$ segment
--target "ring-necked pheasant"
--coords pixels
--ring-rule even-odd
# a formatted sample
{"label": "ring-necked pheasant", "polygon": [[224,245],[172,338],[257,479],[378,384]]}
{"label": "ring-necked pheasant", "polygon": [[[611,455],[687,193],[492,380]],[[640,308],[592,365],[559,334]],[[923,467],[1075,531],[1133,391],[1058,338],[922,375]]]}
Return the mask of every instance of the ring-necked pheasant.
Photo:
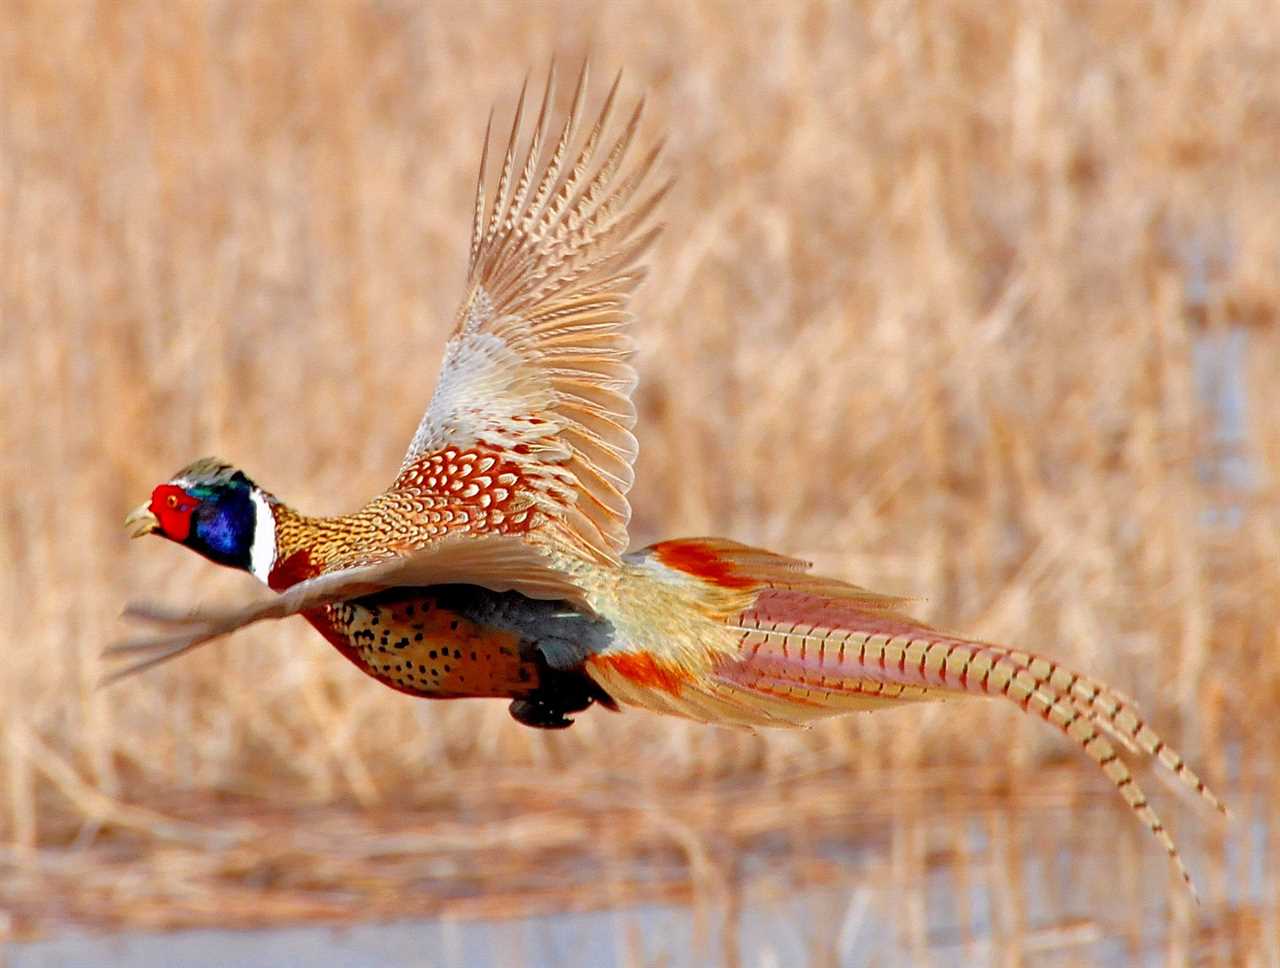
{"label": "ring-necked pheasant", "polygon": [[302,516],[220,460],[198,460],[160,486],[126,521],[134,536],[158,533],[219,563],[251,572],[279,595],[232,610],[187,612],[135,604],[126,613],[157,626],[157,634],[109,650],[136,658],[113,679],[157,664],[256,621],[301,614],[353,663],[390,687],[421,697],[509,697],[513,716],[526,725],[559,729],[592,703],[632,705],[712,723],[792,727],[841,713],[962,695],[1003,697],[1057,726],[1097,763],[1191,884],[1173,842],[1115,748],[1150,755],[1219,810],[1222,804],[1120,694],[1047,658],[938,631],[904,614],[901,600],[809,573],[807,563],[723,539],[679,538],[627,554],[628,500],[636,452],[627,299],[646,273],[639,262],[659,231],[649,220],[670,184],[641,193],[659,150],[649,150],[629,171],[623,163],[641,120],[641,100],[613,140],[606,137],[619,83],[615,80],[598,118],[577,147],[586,85],[584,66],[567,119],[552,143],[548,138],[554,67],[526,148],[522,151],[523,90],[490,206],[482,157],[471,238],[468,283],[435,392],[393,484],[354,514],[329,518]]}

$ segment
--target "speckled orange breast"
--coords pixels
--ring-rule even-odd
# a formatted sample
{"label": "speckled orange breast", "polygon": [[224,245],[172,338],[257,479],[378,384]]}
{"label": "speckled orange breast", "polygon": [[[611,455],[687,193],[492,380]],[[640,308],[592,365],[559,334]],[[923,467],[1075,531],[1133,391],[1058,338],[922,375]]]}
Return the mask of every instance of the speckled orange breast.
{"label": "speckled orange breast", "polygon": [[539,666],[531,656],[522,656],[518,636],[510,631],[482,625],[439,605],[433,595],[420,589],[408,589],[331,605],[305,616],[337,649],[369,675],[391,687],[411,695],[435,698],[492,697],[517,698],[525,697],[539,686]]}

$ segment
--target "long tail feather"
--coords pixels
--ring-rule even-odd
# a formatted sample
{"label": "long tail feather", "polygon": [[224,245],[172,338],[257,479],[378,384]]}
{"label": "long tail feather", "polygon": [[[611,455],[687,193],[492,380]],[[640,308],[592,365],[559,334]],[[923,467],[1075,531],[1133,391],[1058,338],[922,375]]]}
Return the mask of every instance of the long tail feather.
{"label": "long tail feather", "polygon": [[610,679],[606,686],[620,700],[710,721],[749,723],[746,707],[773,724],[799,725],[842,712],[964,695],[1004,698],[1057,727],[1096,763],[1147,829],[1157,838],[1187,886],[1195,890],[1174,842],[1115,746],[1153,757],[1185,786],[1221,813],[1227,809],[1177,753],[1145,721],[1133,702],[1105,685],[1039,655],[940,632],[902,613],[901,601],[805,572],[805,563],[719,539],[690,539],[659,544],[630,559],[691,588],[707,588],[710,601],[731,591],[740,605],[729,614],[721,614],[719,627],[733,636],[737,647],[714,651],[708,671],[689,675],[656,704],[636,676],[627,677],[627,661],[603,659],[594,675]]}
{"label": "long tail feather", "polygon": [[[716,675],[725,682],[774,695],[795,695],[807,702],[839,708],[846,697],[870,695],[895,700],[926,697],[931,693],[956,693],[1005,697],[1026,711],[1038,713],[1074,741],[1104,772],[1141,821],[1162,844],[1184,881],[1191,887],[1190,876],[1171,837],[1128,768],[1097,723],[1094,711],[1085,709],[998,647],[946,637],[921,629],[886,634],[876,630],[874,622],[868,630],[778,629],[747,618],[742,625],[744,658],[719,665]],[[1219,808],[1221,804],[1178,759],[1177,775]]]}

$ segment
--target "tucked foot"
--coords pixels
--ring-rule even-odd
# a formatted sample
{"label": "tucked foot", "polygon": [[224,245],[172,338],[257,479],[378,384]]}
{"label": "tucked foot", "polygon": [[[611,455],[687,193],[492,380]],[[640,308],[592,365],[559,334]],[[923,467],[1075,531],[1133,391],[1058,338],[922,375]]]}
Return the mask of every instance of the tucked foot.
{"label": "tucked foot", "polygon": [[528,698],[513,700],[509,706],[509,712],[514,719],[523,725],[535,728],[555,730],[568,728],[575,721],[564,714],[569,711],[577,712],[581,710],[565,710],[561,705],[536,695]]}
{"label": "tucked foot", "polygon": [[544,729],[565,729],[575,722],[567,714],[582,712],[595,703],[616,710],[617,706],[613,699],[585,674],[575,670],[570,671],[551,669],[539,655],[539,686],[530,693],[511,702],[509,710],[514,719],[524,725]]}

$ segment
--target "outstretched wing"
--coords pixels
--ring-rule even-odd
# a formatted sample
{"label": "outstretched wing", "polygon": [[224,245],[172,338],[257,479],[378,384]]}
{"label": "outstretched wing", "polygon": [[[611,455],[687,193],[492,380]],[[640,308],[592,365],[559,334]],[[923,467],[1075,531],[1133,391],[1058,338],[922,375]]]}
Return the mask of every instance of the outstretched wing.
{"label": "outstretched wing", "polygon": [[565,540],[590,557],[612,561],[625,549],[636,441],[631,432],[636,418],[631,396],[637,377],[630,361],[628,297],[646,273],[639,261],[660,230],[647,224],[670,182],[643,197],[638,193],[657,156],[657,145],[624,174],[624,160],[641,120],[642,99],[611,142],[606,139],[618,87],[616,79],[599,116],[575,154],[571,151],[582,117],[587,68],[579,76],[572,107],[548,155],[547,128],[556,83],[553,64],[537,121],[517,169],[525,96],[523,89],[491,204],[486,203],[485,176],[489,130],[478,183],[466,296],[458,313],[435,393],[406,454],[396,486],[412,487],[424,477],[424,463],[448,450],[489,452],[497,461],[518,465],[508,477],[512,497],[530,508],[530,532]]}
{"label": "outstretched wing", "polygon": [[488,536],[476,538],[454,537],[422,550],[395,555],[373,563],[344,568],[297,583],[277,596],[238,606],[215,610],[186,611],[145,603],[130,603],[124,616],[163,628],[159,633],[112,645],[103,654],[130,660],[106,676],[105,683],[114,682],[158,665],[259,621],[282,619],[330,604],[398,586],[421,586],[451,583],[464,574],[469,582],[496,591],[517,591],[531,598],[569,601],[586,608],[580,589],[563,575],[547,567],[543,556],[526,542],[509,536]]}

